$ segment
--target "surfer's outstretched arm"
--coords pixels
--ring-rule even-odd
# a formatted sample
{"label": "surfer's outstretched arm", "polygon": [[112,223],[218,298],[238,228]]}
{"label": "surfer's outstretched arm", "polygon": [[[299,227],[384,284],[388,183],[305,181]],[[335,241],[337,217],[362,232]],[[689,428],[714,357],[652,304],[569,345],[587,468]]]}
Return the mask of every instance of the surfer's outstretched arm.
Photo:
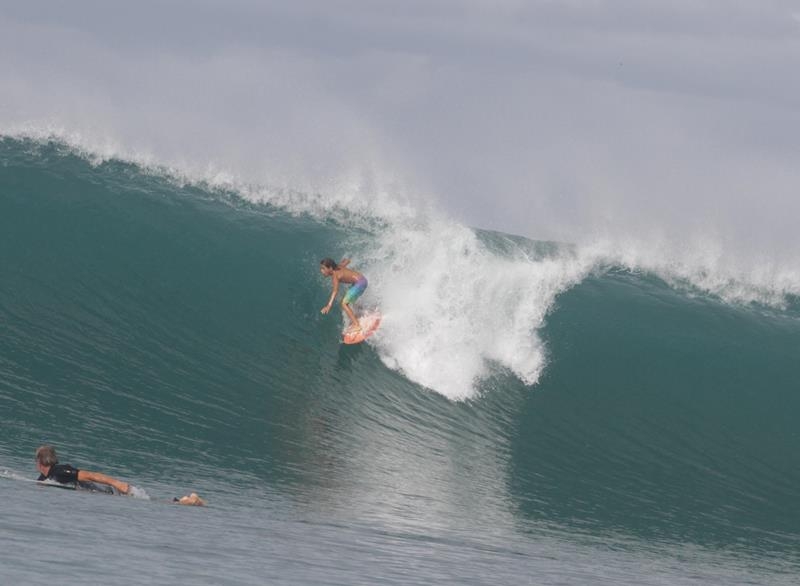
{"label": "surfer's outstretched arm", "polygon": [[79,470],[77,474],[77,478],[79,482],[93,482],[101,484],[108,485],[113,487],[122,494],[127,494],[130,488],[129,484],[101,473],[83,470]]}
{"label": "surfer's outstretched arm", "polygon": [[347,258],[343,258],[338,264],[338,265],[339,268],[343,268],[347,266],[351,261],[351,260]]}
{"label": "surfer's outstretched arm", "polygon": [[326,314],[329,312],[338,293],[339,285],[339,279],[338,274],[332,272],[331,276],[333,283],[333,288],[332,293],[328,302],[325,307],[322,308],[321,313]]}

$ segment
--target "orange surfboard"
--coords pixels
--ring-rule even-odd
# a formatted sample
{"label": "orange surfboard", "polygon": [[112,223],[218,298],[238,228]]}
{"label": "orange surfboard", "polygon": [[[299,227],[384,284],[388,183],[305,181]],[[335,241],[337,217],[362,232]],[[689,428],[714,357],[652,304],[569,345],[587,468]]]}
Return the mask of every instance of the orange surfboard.
{"label": "orange surfboard", "polygon": [[362,329],[357,333],[353,333],[346,330],[342,333],[342,341],[346,344],[358,344],[371,336],[379,327],[382,317],[379,311],[366,313],[359,318],[359,323]]}

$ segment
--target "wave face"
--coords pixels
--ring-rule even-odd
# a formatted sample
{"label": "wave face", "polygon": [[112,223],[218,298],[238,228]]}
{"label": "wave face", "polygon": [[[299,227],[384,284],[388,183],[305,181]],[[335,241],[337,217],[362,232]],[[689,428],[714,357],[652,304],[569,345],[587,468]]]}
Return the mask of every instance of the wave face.
{"label": "wave face", "polygon": [[[181,182],[176,177],[119,160],[89,160],[63,144],[6,138],[0,141],[0,442],[7,463],[21,467],[37,444],[51,441],[90,463],[140,480],[150,493],[181,483],[199,486],[218,501],[255,485],[358,518],[390,519],[399,524],[530,535],[554,526],[570,535],[623,535],[649,543],[689,543],[762,553],[795,551],[800,531],[797,413],[800,407],[800,308],[793,294],[778,290],[779,304],[735,304],[677,277],[674,281],[573,247],[472,230],[440,216],[399,206],[389,214],[283,193],[279,203],[255,200],[242,191]],[[319,314],[331,288],[317,268],[322,256],[349,256],[371,281],[362,302],[383,309],[382,330],[367,344],[348,348],[339,344],[342,316]]]}

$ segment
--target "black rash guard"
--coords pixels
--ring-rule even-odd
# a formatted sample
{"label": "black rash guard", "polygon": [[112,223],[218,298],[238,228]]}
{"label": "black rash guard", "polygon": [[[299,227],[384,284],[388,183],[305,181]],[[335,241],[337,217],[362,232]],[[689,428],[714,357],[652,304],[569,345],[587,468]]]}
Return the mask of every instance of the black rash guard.
{"label": "black rash guard", "polygon": [[41,474],[37,480],[39,481],[52,480],[61,484],[64,484],[77,486],[78,482],[78,474],[79,470],[68,464],[55,464],[50,467],[47,475]]}
{"label": "black rash guard", "polygon": [[71,488],[96,492],[102,492],[111,494],[115,494],[116,490],[111,486],[92,482],[79,482],[78,475],[79,470],[68,464],[55,464],[50,467],[47,475],[40,474],[38,481],[51,480]]}

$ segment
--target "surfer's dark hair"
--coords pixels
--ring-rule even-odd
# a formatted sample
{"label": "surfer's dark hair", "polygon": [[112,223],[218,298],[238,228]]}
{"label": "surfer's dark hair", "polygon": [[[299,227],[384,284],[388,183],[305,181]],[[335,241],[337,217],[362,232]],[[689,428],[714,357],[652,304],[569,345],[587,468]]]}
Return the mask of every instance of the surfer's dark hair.
{"label": "surfer's dark hair", "polygon": [[337,264],[333,259],[329,258],[325,258],[320,261],[321,265],[333,270],[337,270],[339,268]]}
{"label": "surfer's dark hair", "polygon": [[36,451],[36,457],[37,461],[44,466],[51,466],[57,464],[58,460],[54,446],[44,445],[39,447]]}

